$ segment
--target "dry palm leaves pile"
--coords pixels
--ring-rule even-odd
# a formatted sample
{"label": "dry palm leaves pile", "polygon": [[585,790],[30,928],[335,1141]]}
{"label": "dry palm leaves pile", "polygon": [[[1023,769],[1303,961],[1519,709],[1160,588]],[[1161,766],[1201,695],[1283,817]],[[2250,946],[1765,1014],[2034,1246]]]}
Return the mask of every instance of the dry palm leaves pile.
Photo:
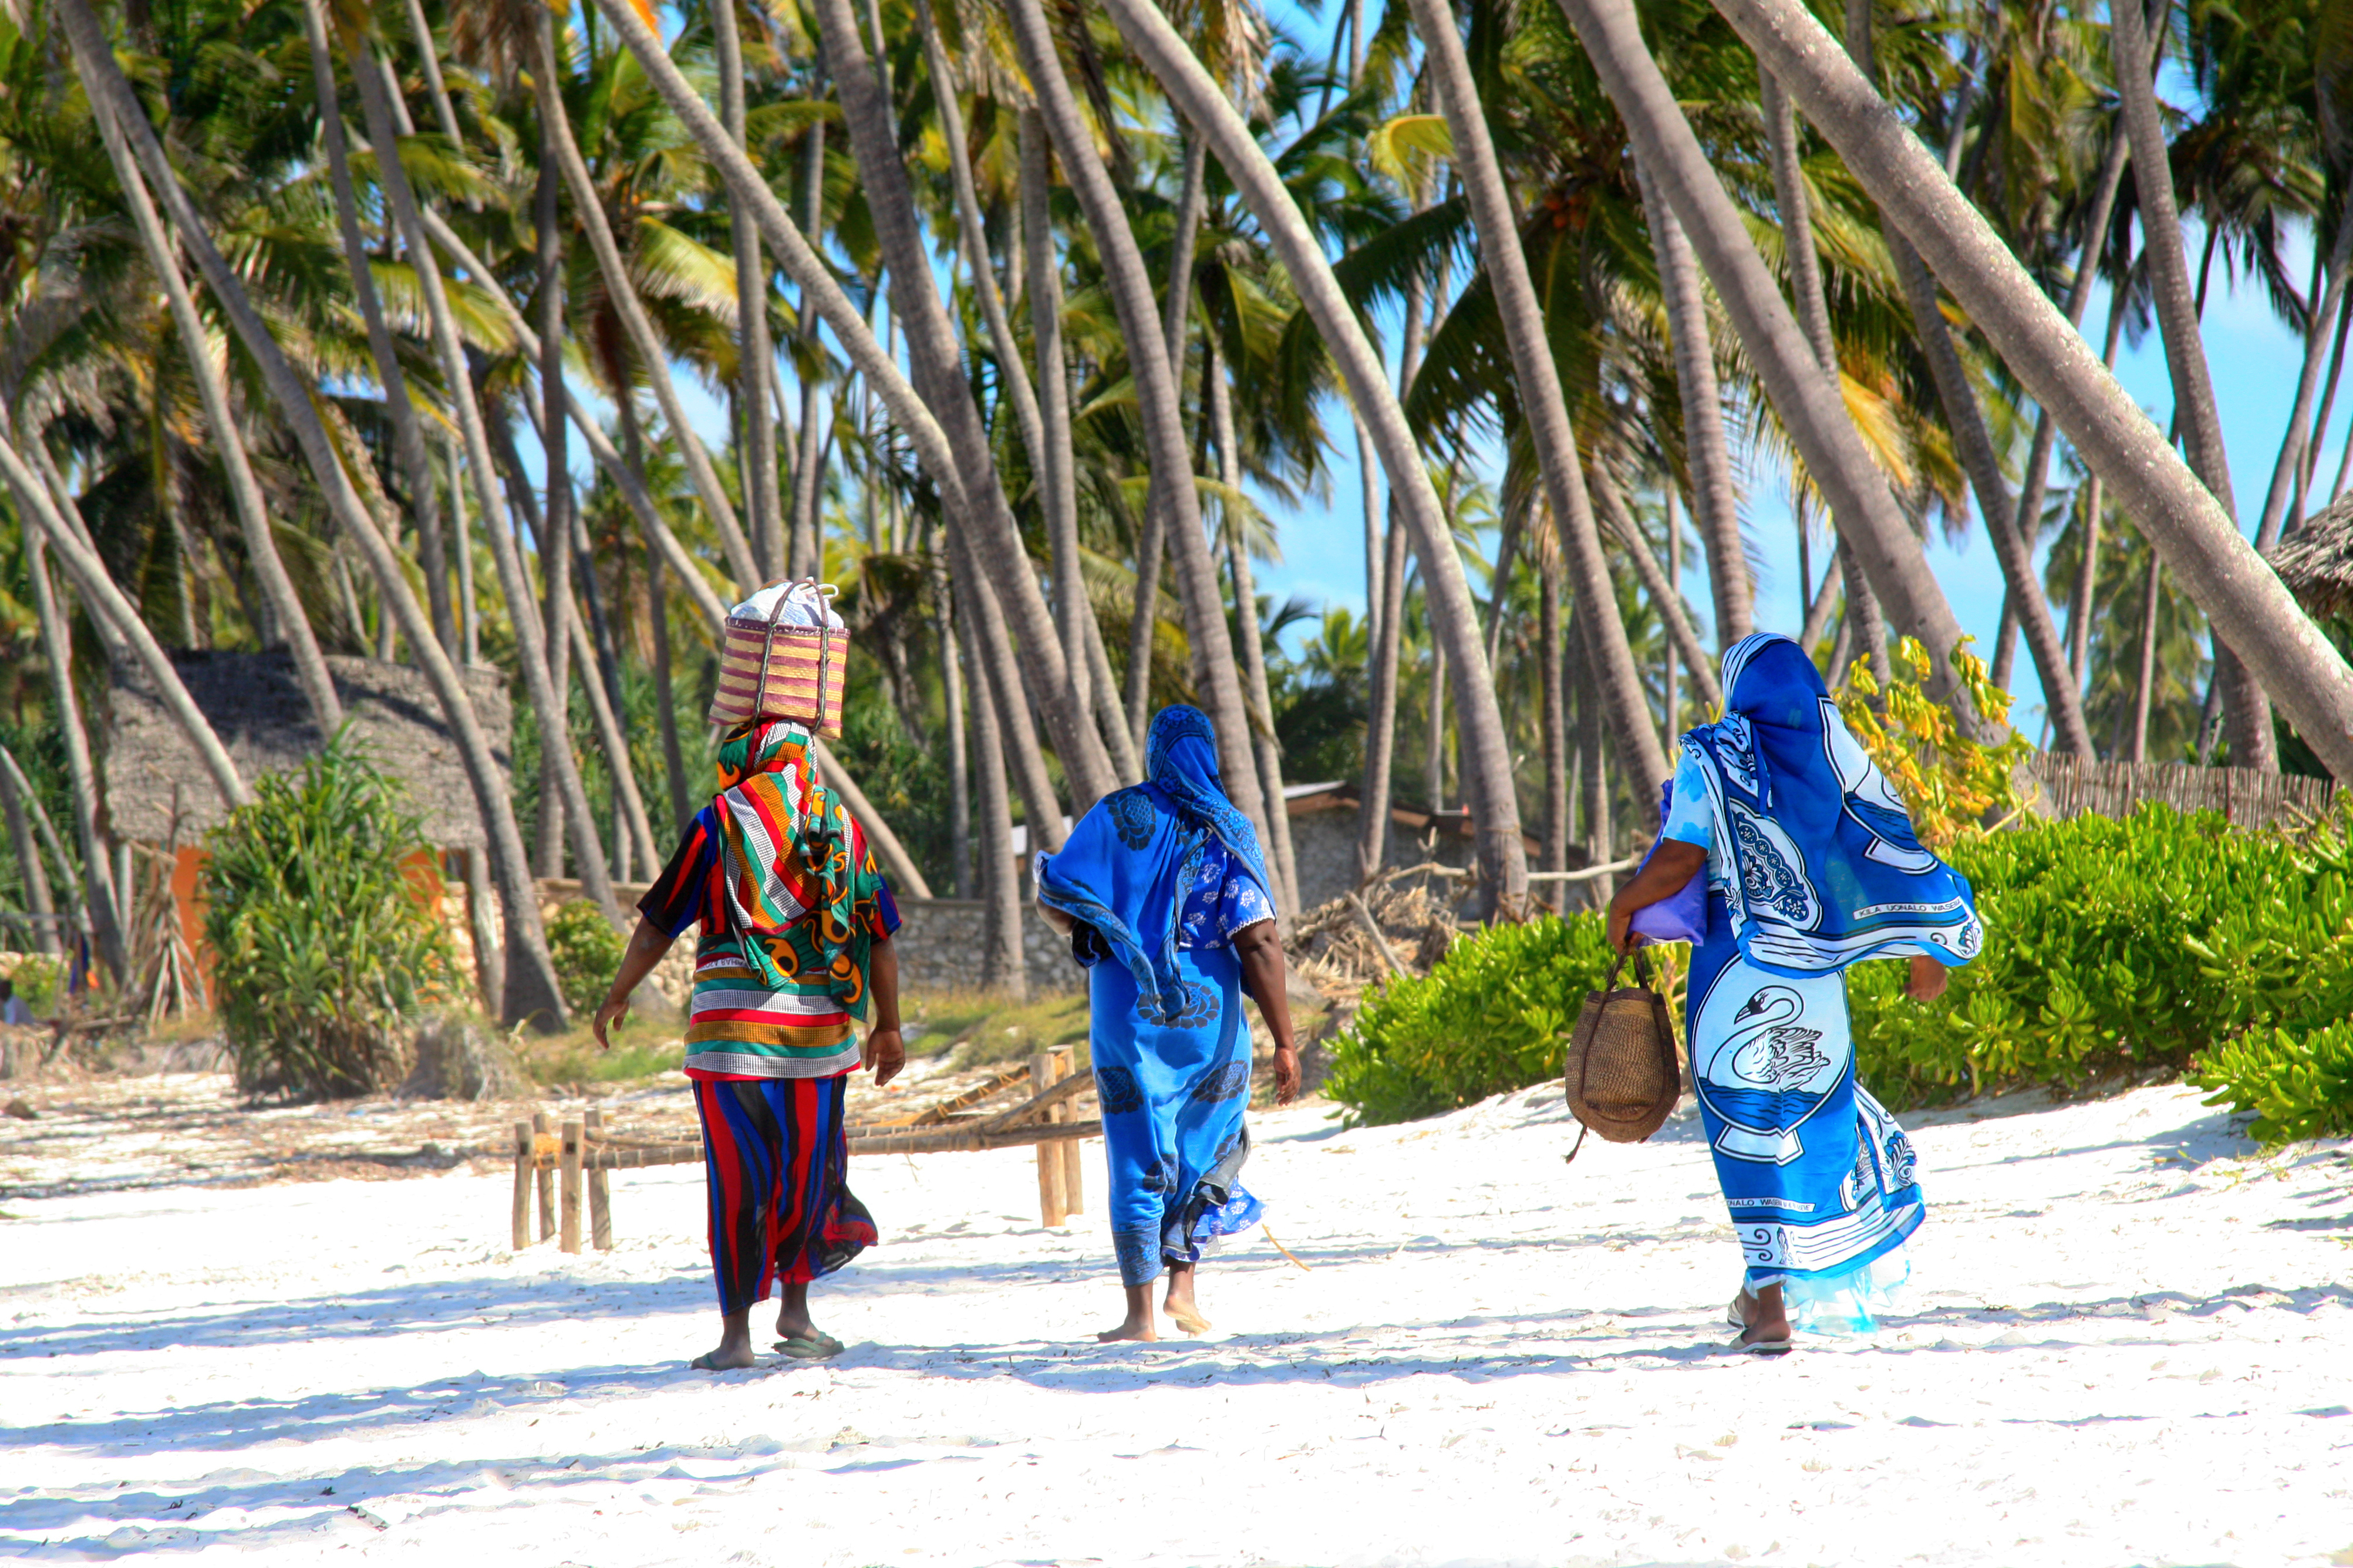
{"label": "dry palm leaves pile", "polygon": [[[1299,973],[1326,996],[1353,1002],[1366,990],[1399,972],[1425,975],[1445,953],[1459,929],[1451,900],[1460,893],[1447,883],[1409,878],[1388,879],[1303,912],[1296,920],[1286,956]],[[1381,933],[1377,942],[1367,924]]]}

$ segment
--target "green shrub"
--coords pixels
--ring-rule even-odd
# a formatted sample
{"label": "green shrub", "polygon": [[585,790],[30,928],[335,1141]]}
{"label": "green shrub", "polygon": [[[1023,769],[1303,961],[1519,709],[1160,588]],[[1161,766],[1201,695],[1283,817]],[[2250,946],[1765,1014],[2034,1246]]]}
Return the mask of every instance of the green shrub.
{"label": "green shrub", "polygon": [[559,984],[569,1009],[584,1016],[592,1015],[607,994],[625,951],[626,941],[593,902],[575,899],[561,906],[547,925],[548,945]]}
{"label": "green shrub", "polygon": [[2252,1131],[2265,1142],[2276,1142],[2353,1134],[2353,1022],[2340,1021],[2319,1027],[2300,1037],[2278,1026],[2256,1029],[2204,1055],[2190,1080],[2214,1092],[2206,1104],[2223,1104],[2253,1117]]}
{"label": "green shrub", "polygon": [[[1562,1070],[1567,1037],[1586,991],[1599,986],[1610,963],[1604,921],[1595,913],[1544,917],[1523,925],[1501,925],[1457,941],[1428,976],[1396,979],[1367,996],[1352,1026],[1337,1038],[1324,1092],[1348,1107],[1350,1125],[1386,1124],[1443,1111],[1556,1076]],[[1673,964],[1666,984],[1672,993],[1680,966]]]}
{"label": "green shrub", "polygon": [[2253,1030],[2279,1026],[2298,1034],[2353,1014],[2353,880],[2344,838],[2326,828],[2301,844],[2274,834],[2232,831],[2216,813],[2182,814],[2151,803],[2121,822],[2090,816],[1957,841],[1945,854],[1975,887],[1988,943],[1977,961],[1953,973],[1946,998],[1924,1006],[1902,996],[1903,965],[1865,963],[1851,973],[1850,994],[1860,1069],[1867,1085],[1897,1109],[1976,1090],[2041,1083],[2069,1088],[2129,1072],[2186,1069],[2203,1054]]}
{"label": "green shrub", "polygon": [[[2353,1130],[2353,855],[2338,829],[2325,826],[2303,839],[2232,830],[2217,814],[2182,814],[2152,803],[2122,822],[2090,816],[1956,838],[1943,852],[1974,886],[1988,942],[1936,1004],[1916,1004],[1904,994],[1905,963],[1875,961],[1849,970],[1849,998],[1861,1079],[1894,1110],[2027,1084],[2067,1088],[2143,1071],[2187,1072],[2221,1102],[2254,1113],[2262,1138],[2316,1136],[2320,1129]],[[1339,1043],[1328,1090],[1360,1122],[1388,1122],[1444,1110],[1556,1075],[1578,1002],[1607,967],[1601,921],[1590,915],[1496,929],[1462,939],[1427,979],[1397,982],[1373,995]]]}
{"label": "green shrub", "polygon": [[65,976],[64,965],[58,958],[30,953],[19,959],[10,976],[15,993],[37,1016],[47,1016],[53,1010]]}
{"label": "green shrub", "polygon": [[264,775],[255,782],[255,800],[210,835],[205,877],[206,941],[213,952],[216,1007],[243,1087],[250,1091],[336,1097],[384,1089],[397,1082],[407,1066],[405,1019],[418,1007],[461,992],[448,934],[428,907],[432,876],[416,818],[400,809],[399,786],[377,771],[340,735],[296,775]]}

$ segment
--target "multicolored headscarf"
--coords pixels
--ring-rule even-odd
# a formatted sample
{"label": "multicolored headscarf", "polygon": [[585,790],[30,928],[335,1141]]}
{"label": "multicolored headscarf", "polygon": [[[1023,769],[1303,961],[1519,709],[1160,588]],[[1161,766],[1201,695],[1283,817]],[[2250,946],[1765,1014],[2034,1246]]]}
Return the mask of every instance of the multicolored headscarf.
{"label": "multicolored headscarf", "polygon": [[715,766],[720,790],[713,799],[730,921],[748,965],[773,989],[788,984],[797,964],[788,932],[802,921],[827,973],[828,988],[853,1016],[864,1018],[871,937],[852,915],[869,858],[861,833],[845,807],[818,778],[812,738],[805,726],[786,721],[762,718],[736,726],[723,740]]}
{"label": "multicolored headscarf", "polygon": [[1755,634],[1727,648],[1722,665],[1725,717],[1685,732],[1680,743],[1706,778],[1715,841],[1725,858],[1727,910],[1741,955],[1758,968],[1803,979],[1875,956],[1928,955],[1955,967],[1977,955],[1984,938],[1968,882],[1918,841],[1902,801],[1847,726],[1814,663],[1793,640],[1777,634]]}
{"label": "multicolored headscarf", "polygon": [[1034,871],[1039,900],[1092,925],[1136,980],[1140,1006],[1151,1016],[1172,1022],[1198,1011],[1178,967],[1179,916],[1186,889],[1195,885],[1210,841],[1220,841],[1266,895],[1268,879],[1259,842],[1248,818],[1231,805],[1221,786],[1214,729],[1199,710],[1180,704],[1159,710],[1147,731],[1147,782],[1107,795],[1078,823],[1061,851],[1037,856]]}

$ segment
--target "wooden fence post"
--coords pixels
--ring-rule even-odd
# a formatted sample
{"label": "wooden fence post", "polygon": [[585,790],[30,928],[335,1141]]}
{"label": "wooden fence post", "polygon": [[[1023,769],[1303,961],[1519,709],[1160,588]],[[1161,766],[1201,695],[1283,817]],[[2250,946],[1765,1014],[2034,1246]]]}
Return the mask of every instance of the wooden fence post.
{"label": "wooden fence post", "polygon": [[533,1165],[533,1131],[530,1122],[519,1121],[512,1124],[514,1152],[514,1170],[512,1211],[512,1248],[519,1253],[530,1245],[530,1205]]}
{"label": "wooden fence post", "polygon": [[562,1125],[561,1157],[561,1230],[560,1249],[566,1254],[578,1254],[581,1244],[581,1185],[584,1127],[580,1121],[567,1120]]}
{"label": "wooden fence post", "polygon": [[[1050,1228],[1066,1223],[1067,1214],[1061,1152],[1052,1142],[1041,1142],[1036,1145],[1038,1181],[1042,1225]],[[1054,1059],[1050,1052],[1038,1052],[1030,1056],[1030,1093],[1042,1094],[1054,1081]]]}
{"label": "wooden fence post", "polygon": [[[1060,1140],[1060,1148],[1063,1163],[1063,1184],[1066,1215],[1084,1214],[1084,1182],[1081,1139]],[[1057,1081],[1070,1076],[1074,1069],[1074,1052],[1068,1047],[1054,1051]],[[1053,1121],[1063,1121],[1072,1120],[1076,1113],[1068,1100],[1053,1108]]]}
{"label": "wooden fence post", "polygon": [[[554,1171],[543,1165],[537,1167],[536,1181],[538,1220],[538,1239],[543,1242],[553,1239],[556,1233],[554,1193]],[[553,1131],[550,1117],[545,1111],[534,1112],[531,1125],[535,1135]]]}
{"label": "wooden fence post", "polygon": [[[589,1169],[586,1175],[588,1205],[592,1245],[598,1251],[609,1252],[613,1246],[608,1172],[600,1163]],[[603,1124],[601,1110],[590,1109],[585,1112],[584,1128],[590,1131],[600,1130]]]}

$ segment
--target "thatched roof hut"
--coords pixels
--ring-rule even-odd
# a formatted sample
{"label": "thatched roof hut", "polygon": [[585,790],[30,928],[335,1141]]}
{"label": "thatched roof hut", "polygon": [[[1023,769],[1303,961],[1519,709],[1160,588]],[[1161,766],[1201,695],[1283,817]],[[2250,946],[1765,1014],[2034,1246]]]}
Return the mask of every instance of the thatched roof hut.
{"label": "thatched roof hut", "polygon": [[2267,559],[2304,607],[2316,616],[2340,616],[2353,613],[2353,491],[2307,519],[2295,531],[2273,548]]}
{"label": "thatched roof hut", "polygon": [[[409,808],[419,816],[425,839],[440,848],[485,848],[480,816],[456,745],[425,675],[410,667],[332,655],[327,659],[354,740],[368,749],[377,767],[406,784]],[[223,821],[227,811],[207,771],[142,677],[117,674],[103,762],[103,782],[113,833],[126,840],[161,845],[170,835],[174,784],[179,784],[180,841],[187,844]],[[322,745],[294,674],[290,655],[280,650],[261,653],[178,652],[172,656],[180,677],[248,784],[263,774],[293,770]],[[503,774],[511,772],[512,712],[504,676],[479,666],[465,672],[479,719]]]}

